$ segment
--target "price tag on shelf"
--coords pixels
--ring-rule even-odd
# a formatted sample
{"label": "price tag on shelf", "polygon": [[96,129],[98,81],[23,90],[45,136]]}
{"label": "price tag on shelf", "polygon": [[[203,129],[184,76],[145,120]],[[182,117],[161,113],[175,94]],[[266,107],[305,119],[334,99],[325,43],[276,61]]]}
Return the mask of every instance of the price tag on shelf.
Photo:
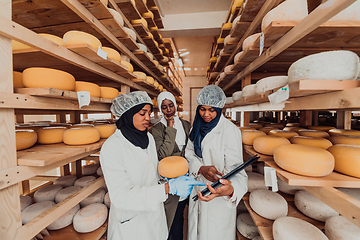
{"label": "price tag on shelf", "polygon": [[272,187],[272,191],[275,192],[279,191],[278,190],[277,178],[276,174],[276,170],[273,168],[265,166],[264,169],[264,175],[265,185],[268,186]]}
{"label": "price tag on shelf", "polygon": [[107,52],[106,52],[103,50],[102,49],[100,45],[98,48],[97,55],[106,60],[107,60]]}
{"label": "price tag on shelf", "polygon": [[262,53],[264,48],[264,43],[265,37],[263,32],[261,32],[260,39],[260,50],[259,57]]}
{"label": "price tag on shelf", "polygon": [[268,98],[271,104],[277,104],[287,100],[288,98],[289,100],[289,86],[288,84],[283,87],[279,89],[274,93],[269,95]]}
{"label": "price tag on shelf", "polygon": [[86,91],[78,91],[77,94],[79,106],[80,109],[83,106],[89,106],[90,102],[90,92]]}

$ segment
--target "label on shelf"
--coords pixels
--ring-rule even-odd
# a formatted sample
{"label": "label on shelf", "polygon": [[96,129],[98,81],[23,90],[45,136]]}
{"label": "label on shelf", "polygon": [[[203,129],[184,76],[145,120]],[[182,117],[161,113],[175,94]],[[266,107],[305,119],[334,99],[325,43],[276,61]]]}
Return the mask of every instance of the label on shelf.
{"label": "label on shelf", "polygon": [[260,39],[260,50],[259,57],[262,53],[264,48],[264,44],[265,36],[263,32],[261,32]]}
{"label": "label on shelf", "polygon": [[90,102],[90,92],[86,91],[78,91],[77,94],[79,106],[80,109],[83,106],[89,106]]}
{"label": "label on shelf", "polygon": [[276,170],[273,168],[265,166],[264,169],[264,175],[265,185],[271,187],[273,192],[277,192],[278,190],[277,178],[276,174]]}
{"label": "label on shelf", "polygon": [[279,89],[274,93],[269,95],[268,98],[271,104],[277,104],[287,100],[288,98],[289,100],[289,85],[287,84]]}
{"label": "label on shelf", "polygon": [[97,55],[106,60],[107,60],[107,52],[106,52],[103,50],[102,49],[100,45],[98,48]]}

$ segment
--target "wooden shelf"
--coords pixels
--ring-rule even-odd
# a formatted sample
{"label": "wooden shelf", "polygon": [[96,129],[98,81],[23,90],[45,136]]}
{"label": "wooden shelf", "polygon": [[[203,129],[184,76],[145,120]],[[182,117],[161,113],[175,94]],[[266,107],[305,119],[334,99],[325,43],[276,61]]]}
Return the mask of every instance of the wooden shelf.
{"label": "wooden shelf", "polygon": [[228,36],[232,28],[231,27],[229,28],[221,28],[220,38],[224,38]]}
{"label": "wooden shelf", "polygon": [[253,149],[253,146],[243,144],[243,149],[244,149],[246,153],[248,153],[251,157],[255,155],[257,155],[261,158],[257,161],[265,161],[263,162],[269,161],[273,161],[273,157],[268,155],[261,154],[257,152]]}
{"label": "wooden shelf", "polygon": [[133,79],[131,80],[138,84],[145,87],[150,88],[151,88],[156,91],[159,92],[159,89],[157,88],[152,84],[151,84],[148,82],[141,79]]}
{"label": "wooden shelf", "polygon": [[147,54],[148,53],[146,53],[142,51],[137,51],[133,52],[135,56],[145,64],[145,66],[149,67],[151,66],[155,66],[154,62],[151,60]]}
{"label": "wooden shelf", "polygon": [[137,33],[138,33],[141,38],[147,37],[148,36],[148,32],[147,28],[146,28],[140,23],[135,23],[137,24],[132,24],[132,25]]}
{"label": "wooden shelf", "polygon": [[155,27],[156,27],[156,24],[153,18],[149,17],[145,17],[143,18],[147,21],[148,25],[148,28]]}
{"label": "wooden shelf", "polygon": [[114,0],[117,5],[121,10],[124,15],[125,15],[127,19],[131,21],[132,20],[140,19],[141,17],[141,15],[137,9],[130,0]]}

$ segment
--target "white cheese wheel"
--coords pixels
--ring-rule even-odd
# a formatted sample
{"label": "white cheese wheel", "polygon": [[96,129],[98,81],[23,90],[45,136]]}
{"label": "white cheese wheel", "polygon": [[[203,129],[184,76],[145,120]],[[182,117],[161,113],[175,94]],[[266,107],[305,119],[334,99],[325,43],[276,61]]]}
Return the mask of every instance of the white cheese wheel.
{"label": "white cheese wheel", "polygon": [[238,92],[234,92],[232,96],[233,100],[236,101],[242,98],[242,91],[236,91]]}
{"label": "white cheese wheel", "polygon": [[234,64],[238,62],[239,62],[239,60],[241,56],[243,53],[243,51],[242,51],[238,53],[237,53],[234,58]]}
{"label": "white cheese wheel", "polygon": [[77,179],[76,175],[65,175],[67,176],[63,176],[55,180],[53,184],[57,184],[63,186],[65,188],[70,187],[68,186],[73,186],[75,181],[77,180]]}
{"label": "white cheese wheel", "polygon": [[97,229],[106,221],[108,214],[108,208],[103,204],[99,203],[95,203],[87,206],[79,210],[75,215],[73,221],[73,225],[75,230],[80,233],[85,233],[93,231]]}
{"label": "white cheese wheel", "polygon": [[95,203],[103,203],[105,194],[105,189],[101,188],[98,189],[83,200],[80,203],[81,207],[82,207]]}
{"label": "white cheese wheel", "polygon": [[56,194],[55,198],[55,202],[58,203],[62,201],[68,197],[69,196],[79,191],[83,187],[79,186],[70,186],[61,190]]}
{"label": "white cheese wheel", "polygon": [[226,73],[224,72],[222,72],[219,77],[219,79],[223,79],[226,75]]}
{"label": "white cheese wheel", "polygon": [[131,24],[134,25],[141,24],[144,28],[148,28],[148,24],[146,20],[145,19],[141,17],[140,19],[131,20]]}
{"label": "white cheese wheel", "polygon": [[257,33],[255,34],[254,34],[250,36],[245,39],[242,45],[242,51],[246,51],[254,44],[256,40],[260,37],[261,33]]}
{"label": "white cheese wheel", "polygon": [[338,190],[360,201],[360,188],[338,188]]}
{"label": "white cheese wheel", "polygon": [[16,150],[21,150],[29,148],[33,146],[37,141],[37,134],[34,130],[30,129],[17,129],[19,130],[15,130],[16,140]]}
{"label": "white cheese wheel", "polygon": [[250,239],[259,235],[257,227],[253,221],[249,213],[240,213],[237,217],[237,229],[243,237],[250,238]]}
{"label": "white cheese wheel", "polygon": [[226,100],[225,104],[227,105],[228,104],[232,104],[230,103],[234,102],[232,97],[227,97]]}
{"label": "white cheese wheel", "polygon": [[100,133],[98,129],[94,127],[87,127],[83,128],[72,128],[65,131],[63,136],[63,140],[65,144],[70,145],[82,145],[91,144],[99,141],[100,139]]}
{"label": "white cheese wheel", "polygon": [[274,8],[265,15],[262,21],[261,28],[262,32],[264,32],[267,27],[268,26],[269,26],[271,22],[276,21],[296,21],[298,22],[305,18],[308,14],[307,0],[287,0],[285,1]]}
{"label": "white cheese wheel", "polygon": [[267,190],[268,188],[265,184],[264,176],[258,173],[253,172],[249,172],[247,173],[248,177],[248,192],[252,192],[258,189],[262,189]]}
{"label": "white cheese wheel", "polygon": [[34,200],[35,202],[50,201],[54,201],[55,199],[56,194],[63,188],[62,186],[57,184],[55,185],[51,184],[53,185],[47,185],[37,190],[34,194]]}
{"label": "white cheese wheel", "polygon": [[58,230],[64,228],[68,226],[73,222],[73,218],[75,214],[79,211],[80,207],[79,203],[72,208],[69,210],[59,218],[53,222],[49,225],[47,227],[48,230]]}
{"label": "white cheese wheel", "polygon": [[339,135],[356,136],[360,136],[360,131],[356,130],[339,129],[331,129],[328,131],[331,136]]}
{"label": "white cheese wheel", "polygon": [[63,134],[67,129],[68,128],[59,126],[60,127],[46,127],[39,129],[36,131],[38,136],[37,143],[42,144],[49,144],[62,143],[63,141]]}
{"label": "white cheese wheel", "polygon": [[136,37],[137,39],[136,34],[132,29],[125,27],[123,28],[124,30],[129,36],[132,40],[136,41]]}
{"label": "white cheese wheel", "polygon": [[119,62],[121,62],[121,58],[120,53],[116,50],[112,48],[106,47],[101,47],[101,49],[107,53],[107,57],[108,59],[110,58],[115,60]]}
{"label": "white cheese wheel", "polygon": [[233,30],[238,22],[239,22],[241,15],[237,16],[233,21],[232,24],[232,28]]}
{"label": "white cheese wheel", "polygon": [[90,92],[90,96],[95,97],[101,98],[101,92],[100,87],[96,84],[88,82],[80,81],[76,81],[75,84],[75,90],[76,92],[81,91],[86,91]]}
{"label": "white cheese wheel", "polygon": [[332,146],[332,144],[328,139],[322,138],[313,137],[303,136],[295,136],[290,139],[290,140],[292,144],[298,144],[310,146],[316,147],[324,149],[327,149]]}
{"label": "white cheese wheel", "polygon": [[75,181],[74,186],[76,186],[85,187],[90,184],[97,179],[95,178],[97,177],[91,176],[84,176],[86,177],[79,178],[79,179]]}
{"label": "white cheese wheel", "polygon": [[111,205],[110,197],[109,196],[109,192],[107,192],[104,197],[104,203],[109,209]]}
{"label": "white cheese wheel", "polygon": [[20,196],[20,203],[21,211],[22,211],[26,208],[32,204],[32,198],[30,196],[24,195],[25,196]]}
{"label": "white cheese wheel", "polygon": [[264,132],[256,130],[245,130],[243,131],[242,132],[242,140],[243,144],[249,145],[253,145],[254,140],[258,137],[267,135]]}
{"label": "white cheese wheel", "polygon": [[354,136],[338,135],[334,135],[336,136],[331,136],[329,140],[335,145],[338,144],[351,145],[355,145],[360,146],[360,136]]}
{"label": "white cheese wheel", "polygon": [[329,174],[334,170],[335,162],[334,158],[331,153],[323,149],[316,147],[297,144],[292,144],[288,145],[281,145],[277,147],[274,151],[274,160],[277,165],[282,168],[290,172],[297,174],[306,176],[319,177],[325,176]]}
{"label": "white cheese wheel", "polygon": [[303,130],[299,130],[298,132],[300,136],[302,136],[317,137],[322,138],[329,138],[330,136],[327,132],[323,131],[307,129],[301,129]]}
{"label": "white cheese wheel", "polygon": [[248,97],[255,96],[256,94],[256,86],[255,84],[251,84],[246,86],[242,89],[242,97]]}
{"label": "white cheese wheel", "polygon": [[255,90],[256,94],[264,94],[266,91],[281,87],[286,85],[288,77],[286,76],[274,76],[270,77],[264,78],[255,83]]}
{"label": "white cheese wheel", "polygon": [[90,175],[95,174],[100,165],[99,163],[91,163],[93,164],[89,164],[82,167],[82,174],[85,175]]}
{"label": "white cheese wheel", "polygon": [[292,195],[295,195],[296,192],[300,190],[304,190],[299,186],[295,186],[287,184],[287,183],[279,178],[277,178],[278,186],[279,190],[284,193]]}
{"label": "white cheese wheel", "polygon": [[137,71],[134,71],[133,73],[136,77],[138,79],[142,79],[140,80],[146,81],[146,77],[147,77],[145,73]]}
{"label": "white cheese wheel", "polygon": [[13,88],[24,88],[23,81],[23,79],[22,72],[13,71]]}
{"label": "white cheese wheel", "polygon": [[360,3],[359,1],[355,1],[354,3],[336,15],[329,20],[327,21],[360,21],[360,15],[359,17],[360,8]]}
{"label": "white cheese wheel", "polygon": [[60,37],[50,34],[42,33],[37,34],[41,36],[42,36],[47,39],[61,46],[62,44],[63,46],[63,39]]}
{"label": "white cheese wheel", "polygon": [[224,68],[224,71],[227,75],[227,73],[231,72],[231,70],[233,67],[233,65],[229,65]]}
{"label": "white cheese wheel", "polygon": [[316,220],[320,221],[325,222],[327,218],[334,216],[338,216],[340,214],[339,213],[314,196],[308,192],[304,190],[300,190],[302,191],[298,191],[295,193],[294,202],[296,207],[305,215]]}
{"label": "white cheese wheel", "polygon": [[262,131],[267,134],[270,134],[268,133],[272,130],[280,130],[278,128],[274,127],[263,127],[259,129],[258,130]]}
{"label": "white cheese wheel", "polygon": [[147,53],[147,46],[143,45],[145,44],[137,43],[139,47],[138,49],[134,50],[135,51],[141,51]]}
{"label": "white cheese wheel", "polygon": [[114,17],[114,18],[116,21],[120,26],[124,26],[124,20],[120,13],[113,9],[109,8],[108,9],[110,12]]}
{"label": "white cheese wheel", "polygon": [[134,70],[133,65],[131,63],[127,62],[123,62],[125,61],[121,62],[121,64],[125,65],[128,71],[132,73]]}
{"label": "white cheese wheel", "polygon": [[273,236],[274,240],[306,240],[304,239],[329,240],[322,231],[313,225],[301,219],[293,217],[281,217],[276,220],[273,224]]}
{"label": "white cheese wheel", "polygon": [[97,175],[99,176],[103,176],[103,173],[101,167],[99,167],[96,172]]}
{"label": "white cheese wheel", "polygon": [[258,189],[250,193],[249,202],[252,209],[258,214],[266,219],[275,220],[280,217],[286,216],[288,212],[288,206],[287,202],[280,194],[273,192],[269,190]]}
{"label": "white cheese wheel", "polygon": [[328,151],[334,156],[335,160],[335,171],[348,175],[355,177],[360,178],[360,146],[354,145],[344,145],[338,144],[328,148]]}
{"label": "white cheese wheel", "polygon": [[24,209],[21,213],[22,223],[25,224],[29,222],[38,216],[42,213],[53,207],[55,204],[55,202],[51,201],[43,201],[31,205]]}
{"label": "white cheese wheel", "polygon": [[224,43],[226,45],[229,43],[236,43],[240,40],[239,39],[238,37],[231,37],[231,35],[228,35],[226,38],[225,36]]}
{"label": "white cheese wheel", "polygon": [[269,133],[269,135],[280,136],[280,137],[284,137],[288,139],[290,139],[295,136],[298,136],[299,134],[295,132],[291,131],[281,130],[270,130]]}
{"label": "white cheese wheel", "polygon": [[266,136],[260,136],[256,138],[253,142],[253,146],[254,150],[262,154],[269,155],[271,155],[272,156],[275,149],[277,147],[281,145],[287,144],[291,144],[289,140],[287,138],[283,137],[268,135]]}
{"label": "white cheese wheel", "polygon": [[53,88],[63,90],[67,90],[71,91],[75,90],[75,78],[70,74],[66,72],[59,70],[47,68],[35,67],[31,67],[33,68],[28,68],[23,71],[23,83],[26,88]]}
{"label": "white cheese wheel", "polygon": [[107,138],[111,136],[115,131],[117,128],[115,124],[97,124],[99,125],[95,125],[95,129],[96,127],[100,132],[100,138]]}
{"label": "white cheese wheel", "polygon": [[346,218],[342,216],[334,216],[327,219],[326,218],[325,227],[325,233],[329,240],[358,240],[360,235],[360,228]]}
{"label": "white cheese wheel", "polygon": [[329,126],[308,126],[308,129],[314,130],[325,131],[329,131],[331,129],[335,129],[335,127]]}
{"label": "white cheese wheel", "polygon": [[101,48],[101,43],[99,39],[98,39],[94,36],[88,33],[80,31],[73,30],[65,33],[63,37],[63,41],[64,45],[77,44],[81,44],[85,43],[89,45],[95,49],[97,51],[100,46]]}
{"label": "white cheese wheel", "polygon": [[101,94],[101,98],[110,99],[114,99],[119,93],[119,92],[116,88],[108,87],[100,87]]}
{"label": "white cheese wheel", "polygon": [[[222,49],[219,53],[220,57],[221,56],[224,54],[224,50],[226,49]],[[209,67],[209,66],[208,65],[208,67]],[[207,70],[208,70],[208,69],[207,68]]]}
{"label": "white cheese wheel", "polygon": [[324,52],[307,56],[298,60],[291,65],[288,71],[288,83],[295,82],[301,80],[352,80],[356,79],[360,71],[359,66],[359,59],[358,55],[353,52],[349,51],[341,50],[336,51],[332,51]]}

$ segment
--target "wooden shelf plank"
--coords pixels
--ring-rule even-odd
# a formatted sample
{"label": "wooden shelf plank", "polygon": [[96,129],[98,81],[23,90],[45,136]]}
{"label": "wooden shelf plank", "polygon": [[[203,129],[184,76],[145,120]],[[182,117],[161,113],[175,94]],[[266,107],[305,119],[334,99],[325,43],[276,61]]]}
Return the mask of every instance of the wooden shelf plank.
{"label": "wooden shelf plank", "polygon": [[149,17],[144,17],[145,21],[146,20],[148,24],[148,28],[155,27],[156,27],[156,24],[153,18]]}
{"label": "wooden shelf plank", "polygon": [[149,57],[145,52],[141,51],[138,51],[134,52],[134,54],[139,60],[143,62],[145,66],[149,67],[151,66],[155,66],[155,64],[151,61]]}
{"label": "wooden shelf plank", "polygon": [[220,38],[224,38],[228,36],[232,28],[231,27],[229,28],[221,28]]}
{"label": "wooden shelf plank", "polygon": [[251,157],[255,155],[261,156],[259,157],[261,158],[257,161],[265,161],[263,162],[269,161],[273,161],[273,157],[268,155],[261,154],[257,152],[253,149],[253,146],[243,144],[243,148],[247,154],[248,153]]}
{"label": "wooden shelf plank", "polygon": [[164,27],[163,22],[161,18],[156,19],[154,20],[156,24],[156,25],[158,28],[159,29],[163,29]]}
{"label": "wooden shelf plank", "polygon": [[241,14],[240,21],[243,22],[252,22],[255,18],[266,1],[267,0],[258,0],[254,1],[247,1],[243,10]]}
{"label": "wooden shelf plank", "polygon": [[134,50],[139,49],[139,48],[138,44],[134,40],[129,37],[124,37],[126,38],[118,38],[118,39],[124,46],[130,50]]}
{"label": "wooden shelf plank", "polygon": [[107,18],[109,19],[104,19],[98,20],[117,38],[124,38],[128,37],[128,35],[125,31],[123,27],[119,25],[117,21],[113,18]]}
{"label": "wooden shelf plank", "polygon": [[230,35],[232,37],[242,37],[246,31],[249,27],[251,23],[252,22],[244,22],[238,21],[232,29]]}
{"label": "wooden shelf plank", "polygon": [[148,33],[148,31],[142,24],[138,23],[134,24],[132,24],[135,30],[139,35],[141,38],[149,36],[148,35],[147,31]]}
{"label": "wooden shelf plank", "polygon": [[141,14],[147,13],[149,10],[146,4],[145,4],[143,0],[135,0],[135,3],[136,7]]}
{"label": "wooden shelf plank", "polygon": [[159,92],[159,89],[157,88],[152,84],[151,84],[148,82],[141,79],[133,79],[131,80],[138,84],[146,88],[152,89],[153,90]]}
{"label": "wooden shelf plank", "polygon": [[112,15],[105,4],[100,0],[90,0],[92,1],[86,0],[79,0],[79,1],[85,8],[89,10],[90,14],[91,12],[93,16],[99,20],[102,19],[112,18]]}
{"label": "wooden shelf plank", "polygon": [[263,240],[273,240],[273,238],[272,227],[263,227],[259,226],[258,229],[260,235]]}
{"label": "wooden shelf plank", "polygon": [[115,2],[129,21],[139,19],[141,18],[141,14],[139,12],[130,0],[115,0]]}

